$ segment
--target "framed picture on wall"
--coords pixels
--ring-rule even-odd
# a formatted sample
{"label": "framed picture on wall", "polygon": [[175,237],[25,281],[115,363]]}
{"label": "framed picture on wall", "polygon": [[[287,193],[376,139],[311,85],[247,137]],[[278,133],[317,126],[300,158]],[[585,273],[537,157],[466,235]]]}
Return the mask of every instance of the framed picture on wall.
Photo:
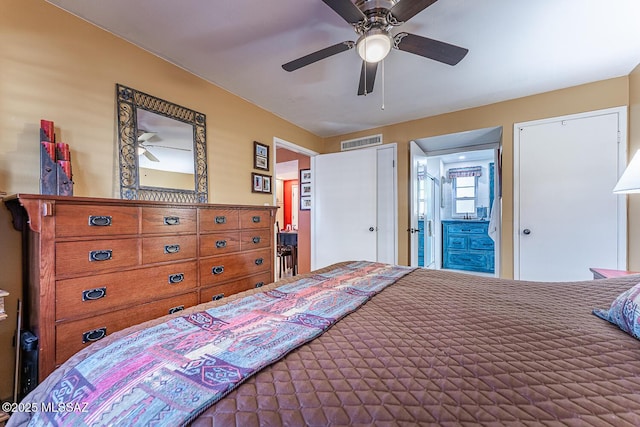
{"label": "framed picture on wall", "polygon": [[311,208],[311,198],[310,196],[306,196],[304,197],[300,197],[300,210],[310,210]]}
{"label": "framed picture on wall", "polygon": [[311,194],[311,183],[304,183],[300,185],[300,196],[310,196]]}
{"label": "framed picture on wall", "polygon": [[311,183],[311,170],[309,169],[301,169],[300,172],[300,183]]}
{"label": "framed picture on wall", "polygon": [[271,193],[271,176],[263,176],[262,179],[263,186],[262,187],[262,191],[267,193]]}
{"label": "framed picture on wall", "polygon": [[269,171],[269,146],[260,143],[254,140],[254,168]]}
{"label": "framed picture on wall", "polygon": [[252,192],[263,192],[263,176],[260,174],[252,173]]}
{"label": "framed picture on wall", "polygon": [[272,177],[269,175],[265,175],[257,173],[252,173],[252,192],[257,193],[272,193],[272,188],[271,181]]}

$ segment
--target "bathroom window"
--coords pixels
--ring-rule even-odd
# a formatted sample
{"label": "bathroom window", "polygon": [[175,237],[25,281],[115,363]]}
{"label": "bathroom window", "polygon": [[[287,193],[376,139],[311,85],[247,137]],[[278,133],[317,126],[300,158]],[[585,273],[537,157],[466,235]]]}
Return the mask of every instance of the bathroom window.
{"label": "bathroom window", "polygon": [[476,210],[477,186],[477,176],[467,176],[465,177],[457,177],[453,179],[453,198],[454,212],[456,215],[475,214]]}

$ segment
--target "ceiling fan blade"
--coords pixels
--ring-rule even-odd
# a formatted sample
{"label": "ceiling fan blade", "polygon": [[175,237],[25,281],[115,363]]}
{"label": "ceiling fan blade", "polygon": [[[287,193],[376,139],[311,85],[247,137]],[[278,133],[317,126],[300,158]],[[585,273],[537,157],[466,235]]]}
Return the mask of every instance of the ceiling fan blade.
{"label": "ceiling fan blade", "polygon": [[192,151],[192,149],[190,149],[178,147],[169,146],[154,144],[150,143],[152,144],[146,144],[146,146],[151,147],[155,147],[159,148],[175,150],[184,151]]}
{"label": "ceiling fan blade", "polygon": [[353,3],[349,0],[324,0],[322,1],[331,8],[347,22],[351,24],[355,24],[366,18],[362,11]]}
{"label": "ceiling fan blade", "polygon": [[150,132],[142,130],[139,130],[140,133],[138,137],[138,141],[143,142],[145,142],[157,135],[157,132]]}
{"label": "ceiling fan blade", "polygon": [[142,154],[148,159],[153,162],[159,162],[160,160],[155,156],[147,149],[145,149],[145,150]]}
{"label": "ceiling fan blade", "polygon": [[406,33],[399,33],[394,38],[394,45],[397,49],[418,55],[450,65],[455,65],[461,61],[468,53],[468,49],[446,43],[417,35]]}
{"label": "ceiling fan blade", "polygon": [[351,41],[345,41],[312,53],[282,65],[283,69],[290,72],[311,64],[334,55],[351,49],[355,46],[355,43]]}
{"label": "ceiling fan blade", "polygon": [[408,21],[411,18],[417,14],[437,1],[438,0],[401,0],[397,3],[390,9],[390,13],[399,23]]}
{"label": "ceiling fan blade", "polygon": [[358,95],[365,95],[373,92],[373,89],[378,63],[370,63],[363,60],[362,63],[361,73],[358,92]]}

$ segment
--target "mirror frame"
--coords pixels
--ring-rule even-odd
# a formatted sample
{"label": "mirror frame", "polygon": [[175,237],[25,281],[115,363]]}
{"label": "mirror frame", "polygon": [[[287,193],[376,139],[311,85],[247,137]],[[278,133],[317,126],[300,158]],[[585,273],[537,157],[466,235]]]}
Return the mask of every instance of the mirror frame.
{"label": "mirror frame", "polygon": [[[118,122],[120,198],[131,200],[145,200],[184,203],[208,203],[207,161],[206,156],[206,116],[198,112],[116,83],[116,94]],[[194,178],[194,190],[189,190],[140,186],[138,158],[136,149],[137,137],[137,111],[140,108],[193,126]]]}

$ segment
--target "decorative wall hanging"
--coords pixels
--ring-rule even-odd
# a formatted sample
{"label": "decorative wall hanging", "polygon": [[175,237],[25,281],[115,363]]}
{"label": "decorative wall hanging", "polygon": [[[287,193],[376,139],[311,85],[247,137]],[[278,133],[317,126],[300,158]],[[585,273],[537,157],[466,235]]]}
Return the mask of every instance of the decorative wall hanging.
{"label": "decorative wall hanging", "polygon": [[272,193],[271,178],[273,178],[269,175],[265,175],[256,173],[252,173],[252,192],[257,193]]}
{"label": "decorative wall hanging", "polygon": [[312,181],[311,169],[301,169],[299,173],[301,178],[299,179],[300,185],[300,210],[311,210]]}
{"label": "decorative wall hanging", "polygon": [[269,171],[269,146],[260,143],[254,140],[254,168],[257,169]]}

